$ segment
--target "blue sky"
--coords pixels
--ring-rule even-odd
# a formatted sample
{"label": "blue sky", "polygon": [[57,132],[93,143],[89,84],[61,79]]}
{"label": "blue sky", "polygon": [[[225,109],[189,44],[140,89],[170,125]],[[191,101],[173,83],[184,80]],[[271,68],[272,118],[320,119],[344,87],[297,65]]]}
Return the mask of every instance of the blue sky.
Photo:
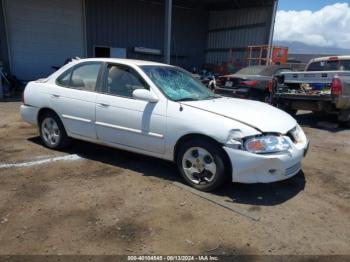
{"label": "blue sky", "polygon": [[326,47],[336,47],[344,49],[350,49],[350,0],[279,0],[279,9],[276,18],[274,40],[276,41],[299,42],[313,46]]}
{"label": "blue sky", "polygon": [[350,3],[350,0],[279,0],[279,5],[278,9],[281,10],[286,10],[286,11],[290,10],[294,10],[298,11],[303,10],[307,10],[314,11],[319,10],[323,7],[327,5],[331,5],[337,3]]}

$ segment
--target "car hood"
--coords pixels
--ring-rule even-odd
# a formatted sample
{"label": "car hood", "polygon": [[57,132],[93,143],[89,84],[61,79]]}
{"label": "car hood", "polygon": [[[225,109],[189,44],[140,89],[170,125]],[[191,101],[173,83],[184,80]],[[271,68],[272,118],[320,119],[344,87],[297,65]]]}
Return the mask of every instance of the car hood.
{"label": "car hood", "polygon": [[181,102],[183,104],[202,110],[226,117],[240,122],[259,130],[260,131],[266,133],[276,133],[285,134],[296,126],[296,120],[286,113],[265,103],[255,101],[223,97],[217,99],[197,101]]}

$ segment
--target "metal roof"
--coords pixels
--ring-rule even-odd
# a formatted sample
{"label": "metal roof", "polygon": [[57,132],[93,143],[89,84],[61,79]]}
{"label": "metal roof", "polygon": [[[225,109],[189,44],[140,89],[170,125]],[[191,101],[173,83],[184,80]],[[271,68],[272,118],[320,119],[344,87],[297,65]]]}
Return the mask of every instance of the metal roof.
{"label": "metal roof", "polygon": [[191,4],[194,6],[202,6],[203,8],[210,9],[225,9],[229,8],[231,9],[240,8],[259,7],[263,6],[272,5],[273,4],[273,0],[174,0],[175,5],[177,3],[186,2],[187,4]]}
{"label": "metal roof", "polygon": [[[235,9],[246,8],[257,7],[268,6],[272,6],[274,1],[275,0],[173,0],[173,4],[174,6],[191,8],[197,8],[209,10]],[[163,5],[164,1],[165,0],[141,0],[145,2],[162,3]]]}

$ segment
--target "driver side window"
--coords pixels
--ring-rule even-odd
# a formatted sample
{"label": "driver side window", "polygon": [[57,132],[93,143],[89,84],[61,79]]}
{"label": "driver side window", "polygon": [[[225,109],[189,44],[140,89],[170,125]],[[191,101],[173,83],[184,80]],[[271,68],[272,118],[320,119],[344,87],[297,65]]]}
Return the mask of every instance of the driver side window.
{"label": "driver side window", "polygon": [[147,85],[146,85],[142,79],[133,69],[126,67],[115,65],[108,65],[108,69],[107,90],[106,91],[108,94],[125,97],[132,98],[132,94],[134,90],[139,89],[148,89]]}

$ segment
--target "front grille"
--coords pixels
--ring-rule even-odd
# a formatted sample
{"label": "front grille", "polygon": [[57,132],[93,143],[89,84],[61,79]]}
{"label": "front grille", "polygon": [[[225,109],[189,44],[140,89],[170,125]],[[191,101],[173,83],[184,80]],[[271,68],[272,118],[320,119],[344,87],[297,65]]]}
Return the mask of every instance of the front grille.
{"label": "front grille", "polygon": [[285,176],[288,176],[294,174],[300,170],[301,168],[301,162],[298,162],[298,163],[290,167],[285,170]]}

